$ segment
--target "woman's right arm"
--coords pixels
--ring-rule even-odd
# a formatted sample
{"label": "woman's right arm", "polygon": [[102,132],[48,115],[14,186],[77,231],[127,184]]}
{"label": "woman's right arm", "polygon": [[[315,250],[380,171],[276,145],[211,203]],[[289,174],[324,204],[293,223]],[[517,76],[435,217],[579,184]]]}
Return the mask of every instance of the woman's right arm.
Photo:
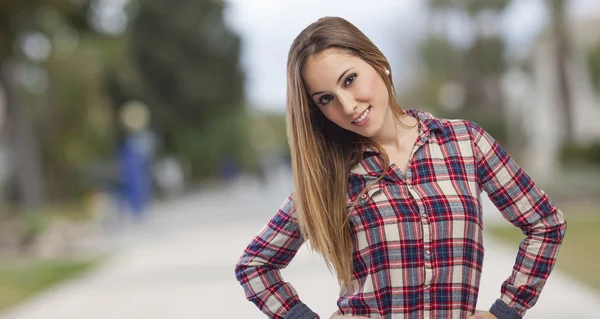
{"label": "woman's right arm", "polygon": [[304,242],[295,214],[292,194],[285,201],[277,213],[247,247],[236,265],[235,270],[236,277],[244,289],[247,299],[252,302],[264,313],[270,318],[283,319],[313,319],[320,317],[300,301],[294,288],[282,279],[280,271],[288,265]]}

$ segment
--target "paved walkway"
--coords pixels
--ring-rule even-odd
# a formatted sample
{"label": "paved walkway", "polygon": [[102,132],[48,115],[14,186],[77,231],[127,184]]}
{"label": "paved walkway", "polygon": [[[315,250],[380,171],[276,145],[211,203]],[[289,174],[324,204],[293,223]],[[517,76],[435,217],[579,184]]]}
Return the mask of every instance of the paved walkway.
{"label": "paved walkway", "polygon": [[[59,285],[6,312],[2,319],[39,319],[58,318],[62,319],[163,318],[266,318],[245,297],[234,276],[233,267],[242,250],[279,206],[292,186],[284,178],[263,194],[250,190],[251,184],[242,184],[222,192],[205,193],[155,207],[152,219],[145,225],[113,237],[112,245],[119,244],[119,249],[112,259],[94,271],[76,280]],[[537,305],[529,312],[526,318],[598,318],[600,313],[600,295],[555,271],[548,282]],[[334,311],[338,291],[336,283],[321,260],[303,248],[282,275],[295,286],[304,301],[325,318]],[[509,275],[517,248],[503,246],[487,237],[485,262],[478,308],[486,309],[498,297],[500,284]],[[488,203],[486,214],[497,214]],[[240,201],[227,200],[232,195],[239,196]]]}

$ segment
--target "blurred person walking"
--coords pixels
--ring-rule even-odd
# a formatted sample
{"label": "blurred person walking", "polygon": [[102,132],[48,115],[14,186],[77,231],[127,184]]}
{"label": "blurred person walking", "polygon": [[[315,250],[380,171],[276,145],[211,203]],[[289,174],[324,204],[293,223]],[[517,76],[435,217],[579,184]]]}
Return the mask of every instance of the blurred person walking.
{"label": "blurred person walking", "polygon": [[[310,247],[320,253],[337,277],[340,287],[337,309],[330,318],[516,318],[520,318],[535,304],[554,265],[567,226],[561,212],[491,135],[474,122],[460,119],[442,119],[416,109],[403,110],[396,98],[389,62],[377,47],[355,26],[342,18],[325,17],[308,26],[294,40],[289,52],[287,67],[287,115],[294,185],[294,190],[271,220],[246,248],[235,267],[235,273],[249,300],[270,318],[320,318],[299,297],[291,284],[284,281],[279,271],[288,265],[305,241],[310,240]],[[521,229],[526,236],[521,243],[512,272],[500,287],[499,297],[487,312],[476,310],[484,253],[481,191],[486,192],[506,220]]]}
{"label": "blurred person walking", "polygon": [[143,216],[151,200],[152,195],[151,182],[151,172],[150,165],[154,149],[154,134],[148,129],[149,123],[149,112],[146,106],[142,103],[138,101],[130,101],[123,105],[121,111],[121,120],[124,130],[124,135],[120,141],[118,151],[119,173],[120,178],[119,185],[120,214],[124,217],[127,213],[131,213],[132,217],[136,220],[140,220]]}

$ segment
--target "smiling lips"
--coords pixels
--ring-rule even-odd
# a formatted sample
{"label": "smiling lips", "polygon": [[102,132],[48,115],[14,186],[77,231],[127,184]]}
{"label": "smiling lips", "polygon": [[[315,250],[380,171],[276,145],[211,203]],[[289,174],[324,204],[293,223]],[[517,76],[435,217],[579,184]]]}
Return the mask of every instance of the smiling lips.
{"label": "smiling lips", "polygon": [[369,119],[370,109],[372,107],[368,107],[360,116],[353,121],[352,120],[352,124],[359,125],[364,125],[367,121],[368,117]]}

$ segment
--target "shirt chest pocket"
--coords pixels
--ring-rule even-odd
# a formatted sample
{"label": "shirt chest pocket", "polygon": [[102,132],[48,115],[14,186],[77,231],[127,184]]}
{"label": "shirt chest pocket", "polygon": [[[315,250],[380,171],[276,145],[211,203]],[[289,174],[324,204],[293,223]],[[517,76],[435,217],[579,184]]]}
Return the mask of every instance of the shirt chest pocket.
{"label": "shirt chest pocket", "polygon": [[402,221],[401,205],[398,205],[400,201],[386,185],[375,185],[369,189],[366,193],[359,198],[355,206],[350,199],[347,203],[347,208],[349,220],[355,231],[359,231],[372,228],[378,228],[388,224],[397,224]]}

